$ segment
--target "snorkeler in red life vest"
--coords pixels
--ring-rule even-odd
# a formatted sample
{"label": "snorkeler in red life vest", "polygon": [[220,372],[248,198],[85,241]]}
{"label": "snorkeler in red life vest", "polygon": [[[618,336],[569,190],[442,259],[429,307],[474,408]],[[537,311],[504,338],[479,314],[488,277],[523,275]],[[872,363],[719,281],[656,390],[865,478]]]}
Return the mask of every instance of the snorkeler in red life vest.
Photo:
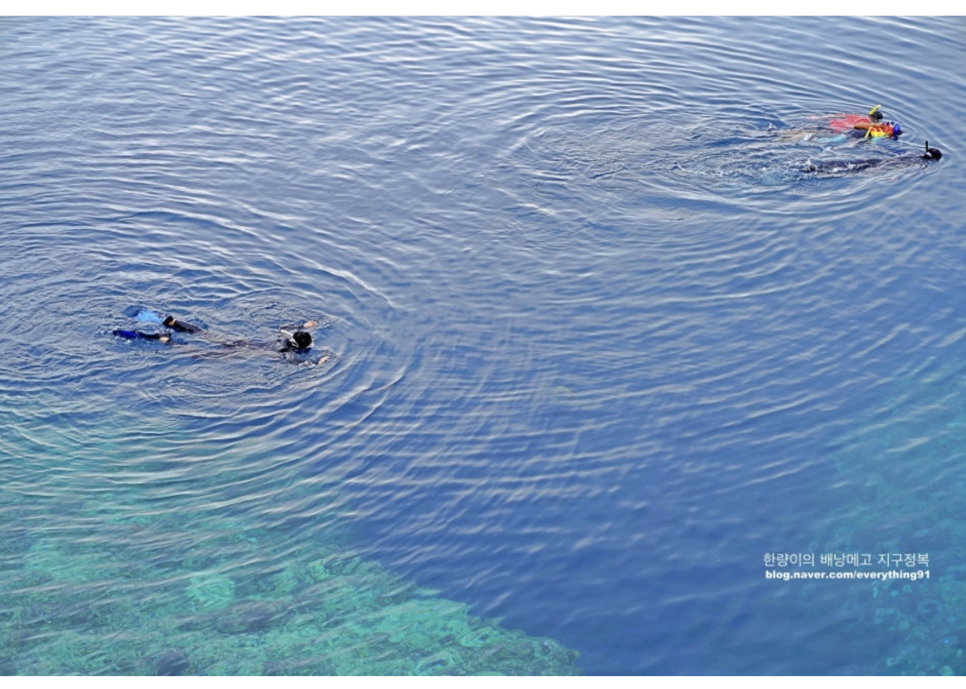
{"label": "snorkeler in red life vest", "polygon": [[865,138],[876,138],[889,137],[897,140],[902,133],[902,129],[898,122],[893,121],[883,122],[883,115],[879,110],[882,105],[875,105],[867,115],[852,114],[831,116],[828,121],[830,128],[837,133],[843,133],[851,131],[865,131]]}
{"label": "snorkeler in red life vest", "polygon": [[[897,121],[885,121],[879,105],[875,105],[866,115],[858,114],[835,114],[809,118],[826,120],[828,130],[824,126],[816,128],[811,127],[777,131],[783,140],[806,141],[817,141],[823,143],[842,143],[851,137],[861,136],[866,139],[890,138],[897,141],[903,130]],[[831,136],[827,133],[831,129]]]}

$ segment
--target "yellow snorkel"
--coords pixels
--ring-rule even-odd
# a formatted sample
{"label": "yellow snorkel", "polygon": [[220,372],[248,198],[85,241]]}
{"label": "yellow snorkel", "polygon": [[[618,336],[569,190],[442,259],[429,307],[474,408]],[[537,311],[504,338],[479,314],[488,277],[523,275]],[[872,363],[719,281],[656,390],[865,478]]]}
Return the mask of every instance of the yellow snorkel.
{"label": "yellow snorkel", "polygon": [[[878,112],[882,105],[878,104],[869,111],[867,117],[870,123],[878,123],[882,121],[883,117],[881,112]],[[870,128],[866,132],[865,138],[882,136],[887,135],[875,131],[874,128]]]}

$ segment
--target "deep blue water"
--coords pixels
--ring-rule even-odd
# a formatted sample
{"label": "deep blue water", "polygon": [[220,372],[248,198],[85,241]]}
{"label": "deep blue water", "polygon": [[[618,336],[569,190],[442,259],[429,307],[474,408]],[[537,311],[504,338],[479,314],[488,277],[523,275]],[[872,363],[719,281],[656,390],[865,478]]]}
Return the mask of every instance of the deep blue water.
{"label": "deep blue water", "polygon": [[[966,469],[966,271],[963,165],[966,21],[962,18],[446,19],[295,19],[1,18],[0,39],[0,672],[5,674],[582,672],[592,674],[966,674]],[[140,305],[202,324],[216,337],[271,340],[277,328],[313,318],[322,366],[292,365],[264,352],[235,357],[188,335],[184,347],[115,339],[112,329],[139,327],[129,308]],[[930,578],[920,582],[766,580],[764,553],[927,553]],[[905,131],[899,141],[826,140],[825,113],[864,113],[878,103]],[[938,164],[820,175],[801,172],[807,161],[893,156],[919,151],[927,139],[945,153]]]}

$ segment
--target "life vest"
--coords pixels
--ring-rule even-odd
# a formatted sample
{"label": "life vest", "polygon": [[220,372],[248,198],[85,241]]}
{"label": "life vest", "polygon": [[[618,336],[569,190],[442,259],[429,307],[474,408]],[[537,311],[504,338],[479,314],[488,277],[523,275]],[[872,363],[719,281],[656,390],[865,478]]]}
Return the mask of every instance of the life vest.
{"label": "life vest", "polygon": [[868,116],[863,115],[854,114],[850,115],[845,115],[833,119],[829,119],[829,125],[832,130],[836,132],[841,133],[853,130],[856,123],[861,122],[869,122]]}
{"label": "life vest", "polygon": [[[829,119],[829,125],[832,130],[839,133],[854,130],[857,123],[863,123],[872,122],[872,117],[881,107],[881,105],[876,105],[871,109],[867,115],[851,114],[838,116]],[[881,120],[881,113],[879,117]]]}
{"label": "life vest", "polygon": [[901,128],[897,122],[890,121],[871,125],[866,131],[865,137],[868,138],[894,137],[898,137],[901,132]]}

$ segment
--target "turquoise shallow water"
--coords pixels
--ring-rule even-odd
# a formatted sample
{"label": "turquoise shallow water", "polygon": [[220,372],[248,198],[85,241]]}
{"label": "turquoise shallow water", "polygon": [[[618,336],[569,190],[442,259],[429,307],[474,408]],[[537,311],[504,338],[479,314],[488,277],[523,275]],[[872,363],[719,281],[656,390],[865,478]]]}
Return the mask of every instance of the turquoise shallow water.
{"label": "turquoise shallow water", "polygon": [[[336,18],[322,19],[2,18],[0,30],[0,504],[0,673],[12,674],[964,674],[963,434],[966,429],[961,291],[966,247],[962,215],[963,19]],[[278,328],[313,318],[320,366],[292,365],[264,351],[235,356],[190,335],[182,347],[112,337],[113,329],[141,327],[129,314],[139,304],[201,324],[216,338],[272,340]],[[917,565],[850,567],[860,571],[929,571],[929,579],[783,581],[765,576],[766,553],[917,554]],[[864,112],[876,103],[904,126],[900,141],[826,140],[825,113]],[[894,157],[918,152],[926,139],[946,154],[939,163],[816,176],[802,172],[808,161]],[[845,571],[834,564],[780,571]]]}

